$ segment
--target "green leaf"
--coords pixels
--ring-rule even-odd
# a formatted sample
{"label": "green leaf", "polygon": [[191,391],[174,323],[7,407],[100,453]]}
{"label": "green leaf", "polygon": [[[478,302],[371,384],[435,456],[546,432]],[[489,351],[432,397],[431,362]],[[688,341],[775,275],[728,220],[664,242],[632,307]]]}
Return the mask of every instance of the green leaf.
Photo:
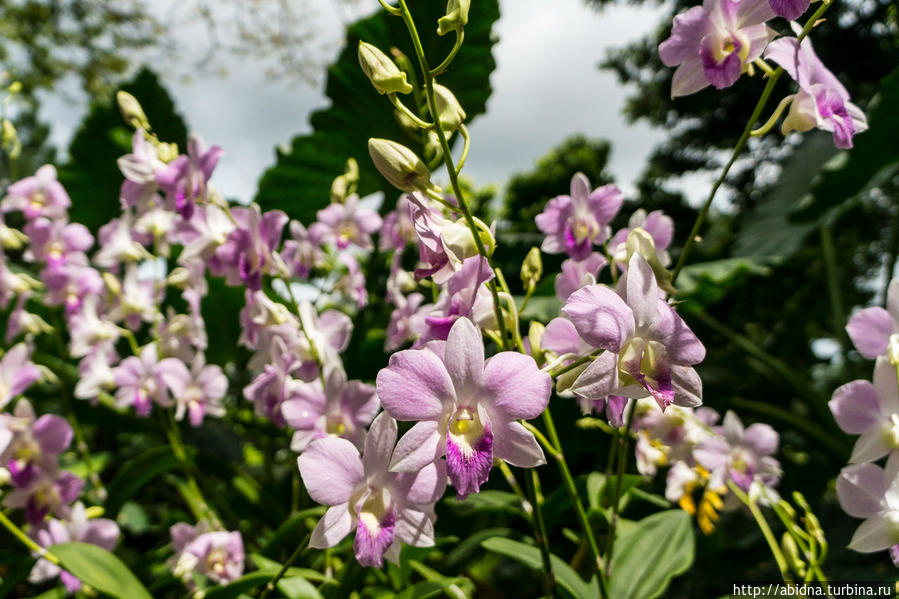
{"label": "green leaf", "polygon": [[725,297],[732,287],[742,281],[745,277],[755,275],[767,276],[770,272],[770,268],[762,263],[765,261],[746,258],[731,258],[688,265],[683,268],[677,281],[678,299],[689,299],[697,301],[703,305],[713,304]]}
{"label": "green leaf", "polygon": [[[607,481],[604,474],[597,472],[591,472],[587,477],[586,484],[587,494],[590,508],[603,510],[609,508],[614,500],[617,486],[616,477],[612,477]],[[620,498],[624,498],[633,488],[641,482],[642,478],[640,475],[630,474],[624,474],[621,481]]]}
{"label": "green leaf", "polygon": [[279,591],[288,599],[321,599],[322,595],[314,585],[302,577],[297,576],[281,579],[276,586]]}
{"label": "green leaf", "polygon": [[[104,506],[107,515],[111,518],[115,518],[124,503],[133,496],[145,485],[160,475],[180,467],[180,463],[169,445],[153,447],[124,464],[107,487],[108,497]],[[192,447],[185,447],[185,451],[191,459],[195,451]]]}
{"label": "green leaf", "polygon": [[239,597],[243,594],[265,585],[274,576],[275,572],[264,571],[266,572],[254,572],[243,576],[226,585],[213,587],[205,591],[205,599],[235,599]]}
{"label": "green leaf", "polygon": [[[121,213],[120,190],[124,178],[117,166],[117,158],[131,151],[131,129],[127,127],[116,105],[113,94],[93,104],[88,115],[79,128],[69,147],[70,161],[59,169],[59,177],[73,201],[69,213],[70,221],[82,223],[95,232],[104,224]],[[186,151],[187,129],[172,100],[153,72],[144,68],[130,81],[119,87],[136,97],[144,109],[154,130],[162,141],[178,143],[179,150]]]}
{"label": "green leaf", "polygon": [[84,583],[99,591],[119,599],[151,599],[151,595],[119,558],[99,546],[77,542],[53,545],[47,549],[60,560],[60,566],[78,578]]}
{"label": "green leaf", "polygon": [[681,510],[666,510],[647,517],[636,523],[631,530],[622,536],[615,547],[615,553],[611,566],[610,596],[637,599],[651,599],[662,595],[672,578],[686,571],[692,564],[695,552],[695,539],[690,515]]}
{"label": "green leaf", "polygon": [[500,511],[515,514],[523,514],[518,496],[510,492],[491,490],[485,490],[476,494],[472,494],[460,501],[453,498],[447,498],[445,501],[453,510],[462,515],[469,515],[477,511]]}
{"label": "green leaf", "polygon": [[[374,137],[390,139],[405,144],[421,155],[422,139],[412,138],[394,119],[394,109],[386,98],[375,91],[358,64],[357,49],[360,39],[373,44],[385,52],[396,46],[417,65],[414,50],[403,21],[381,11],[348,27],[344,48],[337,60],[328,70],[325,91],[332,105],[311,115],[312,134],[295,137],[288,152],[277,151],[277,164],[266,171],[260,181],[256,200],[264,210],[281,209],[305,223],[315,220],[315,213],[330,202],[330,187],[334,178],[343,173],[346,160],[351,157],[358,161],[360,173],[358,193],[364,195],[385,190],[388,199],[399,194],[376,171],[367,152],[368,139]],[[487,99],[491,92],[489,78],[495,66],[492,50],[495,39],[490,29],[499,16],[498,0],[485,0],[472,3],[463,46],[448,71],[440,76],[440,83],[451,89],[471,120],[485,111]],[[427,57],[434,67],[446,56],[452,47],[454,36],[437,37],[435,24],[445,11],[445,1],[412,2],[412,13]],[[412,94],[401,97],[414,111]]]}
{"label": "green leaf", "polygon": [[[831,135],[824,132],[809,132],[793,154],[784,163],[782,173],[775,186],[756,206],[741,218],[743,225],[737,235],[732,251],[732,256],[762,258],[780,258],[792,256],[801,246],[804,236],[813,226],[808,223],[795,223],[791,221],[790,214],[808,193],[815,178],[819,174],[822,165],[837,154],[838,150],[834,147]],[[678,287],[682,284],[679,278]]]}
{"label": "green leaf", "polygon": [[[494,537],[484,541],[480,544],[488,550],[513,559],[534,570],[543,572],[543,563],[539,548],[506,538]],[[582,580],[578,573],[562,559],[551,554],[550,560],[554,575],[559,585],[575,597],[588,599],[599,596],[598,583],[594,578],[589,584]],[[619,595],[611,595],[617,598]]]}

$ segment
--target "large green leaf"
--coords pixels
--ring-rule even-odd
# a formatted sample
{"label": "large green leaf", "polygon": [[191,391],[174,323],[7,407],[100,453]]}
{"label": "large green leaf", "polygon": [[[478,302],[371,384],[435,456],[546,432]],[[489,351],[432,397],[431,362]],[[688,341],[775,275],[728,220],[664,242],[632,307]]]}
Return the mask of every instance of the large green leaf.
{"label": "large green leaf", "polygon": [[99,546],[77,542],[51,545],[48,550],[60,560],[60,566],[88,585],[101,592],[119,599],[151,599],[151,595],[119,558]]}
{"label": "large green leaf", "polygon": [[[125,502],[132,497],[145,485],[160,475],[180,467],[180,463],[170,446],[165,445],[152,448],[125,463],[107,487],[108,495],[105,505],[105,511],[109,516],[114,518]],[[190,447],[185,447],[188,457],[193,457],[194,449]]]}
{"label": "large green leaf", "polygon": [[792,155],[785,161],[780,178],[771,191],[751,210],[741,218],[742,226],[737,235],[732,251],[732,256],[762,258],[778,258],[790,256],[800,248],[804,237],[813,225],[809,223],[792,223],[790,216],[803,198],[807,196],[814,180],[819,173],[823,164],[837,154],[830,134],[816,131],[808,133]]}
{"label": "large green leaf", "polygon": [[634,599],[651,599],[662,595],[672,578],[686,571],[693,562],[695,551],[695,539],[690,516],[682,510],[666,510],[647,517],[639,521],[617,542],[611,566],[610,596]]}
{"label": "large green leaf", "polygon": [[[94,232],[122,211],[119,199],[123,177],[116,164],[119,157],[130,152],[132,131],[125,123],[113,99],[114,94],[93,104],[88,115],[79,128],[69,148],[70,161],[59,169],[59,177],[72,199],[70,214],[71,221],[83,223]],[[181,152],[186,151],[187,129],[172,100],[153,72],[143,68],[131,81],[123,84],[120,89],[129,92],[139,100],[154,130],[162,141],[177,143]]]}
{"label": "large green leaf", "polygon": [[731,258],[687,265],[683,268],[677,281],[678,299],[689,299],[706,306],[715,303],[728,294],[731,288],[748,276],[755,275],[770,275],[770,268],[764,264],[765,259]]}
{"label": "large green leaf", "polygon": [[[307,223],[315,219],[315,212],[329,203],[331,181],[343,172],[347,158],[356,158],[360,168],[359,194],[365,195],[381,190],[392,194],[393,190],[376,171],[368,155],[367,142],[370,137],[389,138],[419,150],[422,141],[410,137],[395,120],[392,107],[386,98],[375,91],[358,65],[357,48],[360,39],[373,44],[386,52],[392,47],[397,47],[414,61],[415,54],[403,21],[380,10],[375,14],[348,27],[344,49],[328,71],[325,91],[332,105],[311,115],[310,122],[314,132],[294,138],[288,152],[277,151],[277,163],[262,176],[256,200],[264,209],[282,209],[293,217]],[[491,51],[495,41],[490,29],[500,15],[497,0],[484,0],[472,3],[463,46],[448,71],[440,77],[440,83],[452,89],[470,119],[484,112],[490,92],[489,77],[495,67]],[[426,56],[436,66],[452,48],[453,36],[437,37],[436,21],[444,14],[446,3],[434,0],[418,0],[409,2]],[[403,98],[410,105],[411,95]]]}
{"label": "large green leaf", "polygon": [[[542,557],[538,548],[507,538],[494,537],[483,541],[481,545],[486,549],[513,559],[534,570],[543,571]],[[582,580],[578,573],[562,559],[554,555],[550,555],[550,560],[555,578],[560,586],[576,598],[588,599],[598,596],[598,582],[594,579],[589,583]],[[611,595],[615,597],[627,595]]]}

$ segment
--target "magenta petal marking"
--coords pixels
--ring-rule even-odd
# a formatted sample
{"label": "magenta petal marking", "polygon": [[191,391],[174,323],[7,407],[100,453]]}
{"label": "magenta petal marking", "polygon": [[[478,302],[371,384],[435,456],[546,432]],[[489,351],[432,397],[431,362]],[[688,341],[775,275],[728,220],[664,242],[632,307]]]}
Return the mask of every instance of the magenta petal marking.
{"label": "magenta petal marking", "polygon": [[660,408],[663,412],[674,400],[675,394],[671,379],[670,374],[659,375],[658,379],[654,380],[641,374],[635,375],[635,377],[650,393],[656,401]]}
{"label": "magenta petal marking", "polygon": [[383,556],[389,546],[394,542],[395,516],[393,510],[388,510],[378,523],[377,530],[370,530],[366,524],[367,519],[360,514],[353,545],[356,558],[360,565],[367,567],[375,567],[380,568],[383,564]]}
{"label": "magenta petal marking", "polygon": [[448,475],[452,484],[457,489],[457,499],[461,500],[466,498],[469,493],[478,493],[481,485],[488,480],[493,460],[493,434],[490,427],[486,422],[481,436],[464,445],[457,442],[451,432],[447,434],[446,461]]}

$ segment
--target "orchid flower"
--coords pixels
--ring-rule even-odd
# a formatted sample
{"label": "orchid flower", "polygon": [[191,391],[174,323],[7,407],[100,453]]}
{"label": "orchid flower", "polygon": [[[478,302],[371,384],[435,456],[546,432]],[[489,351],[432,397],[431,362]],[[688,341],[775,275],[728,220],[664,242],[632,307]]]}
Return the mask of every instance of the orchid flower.
{"label": "orchid flower", "polygon": [[649,392],[663,409],[672,403],[690,408],[701,403],[702,383],[692,366],[705,358],[704,346],[672,307],[660,297],[657,283],[651,267],[639,254],[633,254],[626,275],[619,280],[618,293],[602,285],[587,286],[572,294],[561,311],[573,322],[580,337],[593,346],[604,350],[577,378],[572,389],[576,395],[589,399],[599,399],[611,395],[640,399]]}
{"label": "orchid flower", "polygon": [[44,165],[37,170],[35,175],[19,180],[8,187],[6,196],[0,203],[0,212],[21,211],[29,221],[39,217],[44,217],[52,220],[64,218],[71,203],[69,196],[57,179],[57,170],[51,165]]}
{"label": "orchid flower", "polygon": [[883,357],[878,356],[873,375],[873,383],[866,380],[857,380],[843,385],[835,390],[829,406],[839,427],[846,433],[860,435],[855,445],[849,463],[872,462],[899,448],[899,391],[896,367]]}
{"label": "orchid flower", "polygon": [[4,448],[0,442],[0,464],[8,470],[13,487],[26,487],[41,475],[42,471],[54,472],[57,467],[57,456],[70,446],[73,435],[72,428],[64,418],[54,414],[44,414],[38,418],[29,402],[24,399],[17,401],[13,415],[0,414],[0,432],[5,431],[10,435]]}
{"label": "orchid flower", "polygon": [[544,454],[533,435],[519,423],[518,419],[532,419],[541,414],[548,404],[552,385],[550,375],[538,369],[532,357],[514,352],[500,352],[485,362],[481,333],[469,319],[462,317],[453,324],[445,343],[418,350],[405,350],[392,355],[387,368],[381,370],[377,377],[378,394],[386,411],[399,420],[417,422],[398,443],[391,464],[391,471],[412,472],[446,454],[448,474],[460,500],[477,491],[487,479],[495,457],[518,467],[530,468],[545,463]]}
{"label": "orchid flower", "polygon": [[799,92],[793,97],[788,115],[782,126],[782,131],[785,135],[793,130],[804,132],[816,127],[832,133],[835,145],[842,150],[853,147],[852,139],[855,134],[865,131],[868,127],[866,118],[862,110],[849,101],[849,93],[832,72],[823,64],[814,51],[811,41],[807,36],[800,44],[793,36],[772,41],[765,53],[765,57],[780,65],[799,84]]}
{"label": "orchid flower", "polygon": [[836,483],[837,495],[841,506],[846,513],[855,518],[864,518],[863,522],[854,533],[848,547],[863,554],[889,549],[894,564],[899,567],[899,453],[892,453],[888,459],[884,468],[871,463],[846,466],[841,472]]}
{"label": "orchid flower", "polygon": [[893,279],[888,286],[886,309],[877,306],[864,309],[854,314],[849,320],[845,329],[856,348],[863,357],[870,359],[889,355],[891,362],[895,363],[899,362],[899,279]]}
{"label": "orchid flower", "polygon": [[671,37],[660,44],[659,53],[663,63],[670,67],[678,66],[673,76],[671,96],[675,97],[692,94],[710,85],[720,89],[733,85],[750,63],[761,56],[765,48],[777,33],[764,24],[776,15],[767,0],[704,0],[702,6],[695,6],[674,17]]}
{"label": "orchid flower", "polygon": [[330,507],[312,532],[310,547],[322,549],[332,547],[355,529],[353,548],[357,561],[364,566],[381,567],[384,557],[397,561],[401,541],[416,547],[432,546],[434,542],[433,526],[435,517],[432,504],[443,495],[446,483],[445,464],[440,460],[424,464],[413,473],[389,472],[388,467],[394,457],[394,447],[397,436],[397,423],[386,413],[381,413],[374,421],[366,438],[362,457],[350,440],[334,437],[319,439],[311,443],[298,459],[298,466],[305,486],[314,501]]}
{"label": "orchid flower", "polygon": [[[53,545],[74,542],[88,543],[110,551],[114,548],[120,536],[120,530],[115,521],[105,518],[88,519],[87,511],[81,502],[74,504],[68,517],[63,520],[51,519],[29,535],[43,548],[48,548]],[[82,583],[77,577],[40,556],[29,574],[28,581],[34,585],[58,577],[69,593],[74,593],[81,589]]]}
{"label": "orchid flower", "polygon": [[576,173],[571,180],[570,195],[562,195],[550,200],[543,212],[536,217],[536,225],[546,236],[542,245],[542,250],[548,253],[566,253],[575,260],[583,260],[589,257],[593,246],[603,243],[609,236],[609,224],[618,212],[623,201],[623,196],[615,185],[606,185],[591,191],[590,182],[583,173]]}
{"label": "orchid flower", "polygon": [[29,386],[40,378],[40,372],[30,359],[30,347],[24,343],[19,343],[8,350],[0,359],[0,411],[13,399],[25,391]]}
{"label": "orchid flower", "polygon": [[292,386],[290,396],[280,406],[285,422],[296,430],[291,441],[291,450],[300,453],[314,440],[332,435],[350,440],[357,448],[361,448],[366,426],[370,424],[380,407],[375,388],[360,381],[348,381],[343,367],[331,367],[326,370],[324,382],[317,380],[307,383],[300,382]]}
{"label": "orchid flower", "polygon": [[194,527],[182,522],[174,525],[169,529],[175,554],[169,563],[176,577],[188,581],[188,586],[192,586],[191,572],[196,572],[206,576],[215,583],[224,585],[239,578],[243,574],[245,556],[241,532],[216,531],[210,530],[204,520]]}

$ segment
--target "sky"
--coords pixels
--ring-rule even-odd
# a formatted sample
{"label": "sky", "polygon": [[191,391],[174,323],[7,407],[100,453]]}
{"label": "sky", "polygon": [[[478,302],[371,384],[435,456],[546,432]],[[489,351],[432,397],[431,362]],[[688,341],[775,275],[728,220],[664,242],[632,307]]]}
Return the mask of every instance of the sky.
{"label": "sky", "polygon": [[[511,174],[531,170],[539,158],[575,132],[612,141],[609,169],[626,191],[639,176],[646,157],[664,133],[642,124],[628,125],[620,112],[629,90],[619,84],[614,74],[597,68],[607,49],[638,39],[656,27],[659,17],[658,8],[615,6],[599,12],[586,8],[581,0],[501,0],[501,17],[495,29],[499,42],[493,49],[497,65],[491,79],[493,90],[486,113],[471,123],[472,146],[464,172],[479,185],[496,184],[501,187]],[[323,92],[323,77],[315,84],[266,79],[261,62],[250,58],[231,62],[225,75],[202,75],[191,80],[163,73],[163,81],[192,131],[199,133],[207,143],[222,146],[226,152],[216,171],[213,183],[229,197],[247,201],[253,197],[260,174],[275,162],[275,146],[288,143],[292,137],[309,131],[308,113],[329,103]],[[375,9],[377,0],[359,0],[348,7],[329,0],[311,0],[316,42],[327,63],[341,51],[344,23]],[[43,117],[52,124],[52,141],[65,148],[86,109],[87,99],[74,91],[63,97],[48,98],[43,105]],[[203,43],[200,35],[195,42],[186,38],[185,44]],[[186,31],[188,38],[197,32]]]}

